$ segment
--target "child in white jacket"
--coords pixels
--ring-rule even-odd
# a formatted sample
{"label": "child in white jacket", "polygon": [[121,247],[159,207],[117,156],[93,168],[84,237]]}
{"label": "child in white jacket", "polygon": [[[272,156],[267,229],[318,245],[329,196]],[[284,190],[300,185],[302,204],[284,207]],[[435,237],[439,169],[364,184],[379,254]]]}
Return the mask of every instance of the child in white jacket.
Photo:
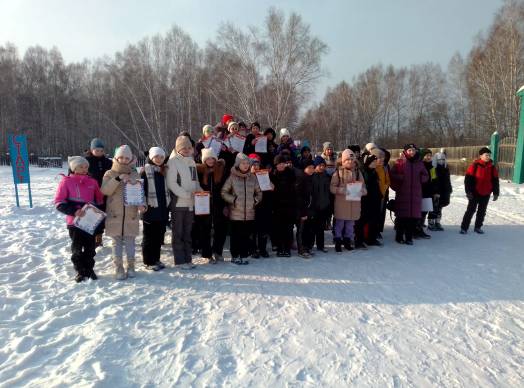
{"label": "child in white jacket", "polygon": [[170,156],[168,163],[168,170],[166,178],[168,187],[172,194],[171,208],[172,232],[173,234],[172,243],[175,265],[179,266],[183,269],[190,269],[194,268],[192,261],[192,247],[191,234],[194,216],[194,193],[201,190],[198,180],[196,166],[193,156],[193,147],[188,137],[184,136],[179,136],[176,141],[176,145]]}

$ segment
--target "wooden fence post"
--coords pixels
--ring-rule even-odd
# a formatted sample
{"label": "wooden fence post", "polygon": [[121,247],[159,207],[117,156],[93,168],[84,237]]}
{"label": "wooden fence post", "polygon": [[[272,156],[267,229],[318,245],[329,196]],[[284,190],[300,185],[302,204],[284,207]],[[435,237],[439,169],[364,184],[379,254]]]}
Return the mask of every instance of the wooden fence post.
{"label": "wooden fence post", "polygon": [[524,84],[519,90],[516,95],[520,97],[520,115],[515,156],[514,172],[513,177],[513,182],[519,184],[524,183]]}

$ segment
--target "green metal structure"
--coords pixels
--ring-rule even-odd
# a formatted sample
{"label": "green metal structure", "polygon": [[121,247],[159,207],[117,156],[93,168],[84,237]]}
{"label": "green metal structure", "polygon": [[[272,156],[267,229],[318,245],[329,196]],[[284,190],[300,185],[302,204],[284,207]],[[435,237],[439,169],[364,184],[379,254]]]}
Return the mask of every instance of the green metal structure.
{"label": "green metal structure", "polygon": [[514,172],[513,177],[513,182],[519,184],[524,183],[524,85],[518,90],[517,94],[520,98],[520,115],[516,149],[515,158]]}

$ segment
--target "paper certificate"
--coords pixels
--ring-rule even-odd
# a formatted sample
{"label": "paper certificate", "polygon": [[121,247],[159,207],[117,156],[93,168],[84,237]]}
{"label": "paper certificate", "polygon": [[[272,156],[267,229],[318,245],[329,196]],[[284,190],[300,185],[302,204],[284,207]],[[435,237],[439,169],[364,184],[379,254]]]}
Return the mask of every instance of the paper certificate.
{"label": "paper certificate", "polygon": [[267,153],[267,138],[266,136],[262,136],[256,139],[255,148],[255,152],[258,153]]}
{"label": "paper certificate", "polygon": [[269,170],[260,170],[256,172],[256,176],[261,190],[264,191],[271,191],[272,187],[271,182],[269,176]]}
{"label": "paper certificate", "polygon": [[143,184],[142,180],[136,180],[133,184],[130,182],[125,183],[124,190],[124,206],[143,206],[145,203],[145,197],[143,188]]}
{"label": "paper certificate", "polygon": [[208,140],[203,142],[205,148],[211,148],[216,156],[218,157],[222,149],[222,142],[216,138],[214,137],[212,137],[212,138]]}
{"label": "paper certificate", "polygon": [[82,209],[84,211],[84,215],[81,217],[75,217],[73,223],[76,227],[92,235],[93,235],[96,229],[104,219],[107,215],[105,213],[94,206],[90,204],[86,204]]}
{"label": "paper certificate", "polygon": [[210,193],[208,192],[196,192],[195,195],[195,215],[209,215],[210,213]]}
{"label": "paper certificate", "polygon": [[229,140],[230,140],[231,148],[238,152],[243,152],[244,147],[246,139],[247,138],[243,136],[238,134],[233,134],[235,135],[231,136]]}
{"label": "paper certificate", "polygon": [[346,187],[346,200],[349,201],[361,201],[362,191],[362,182],[356,182],[352,183],[348,183]]}

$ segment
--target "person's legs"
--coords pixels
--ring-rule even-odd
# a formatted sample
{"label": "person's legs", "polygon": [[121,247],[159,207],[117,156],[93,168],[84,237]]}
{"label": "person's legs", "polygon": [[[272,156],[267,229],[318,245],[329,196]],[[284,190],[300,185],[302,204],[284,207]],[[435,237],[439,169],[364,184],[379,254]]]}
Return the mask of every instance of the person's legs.
{"label": "person's legs", "polygon": [[489,201],[490,197],[489,195],[487,196],[483,196],[478,198],[478,206],[475,223],[475,229],[481,229],[481,226],[482,228],[485,217],[487,208]]}
{"label": "person's legs", "polygon": [[461,224],[461,229],[465,231],[467,231],[468,230],[474,213],[476,212],[478,203],[478,197],[474,196],[473,198],[468,201],[468,205]]}

